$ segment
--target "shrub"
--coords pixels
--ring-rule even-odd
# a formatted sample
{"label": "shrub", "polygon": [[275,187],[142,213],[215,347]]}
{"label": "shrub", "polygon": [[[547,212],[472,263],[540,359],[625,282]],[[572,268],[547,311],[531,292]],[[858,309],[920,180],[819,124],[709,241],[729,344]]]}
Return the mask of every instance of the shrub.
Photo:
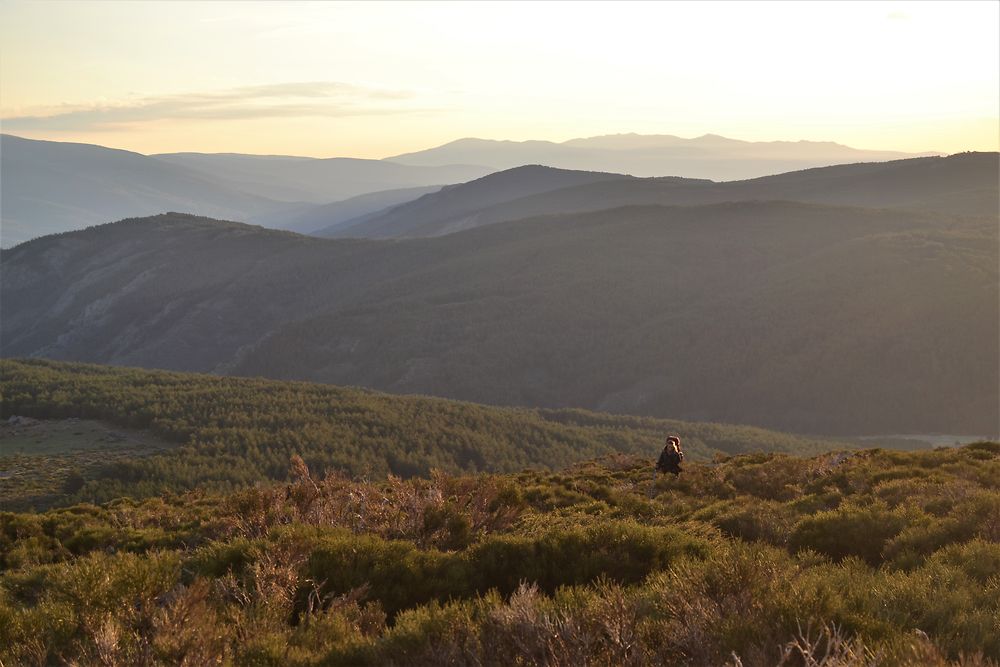
{"label": "shrub", "polygon": [[808,548],[836,559],[857,556],[872,564],[879,564],[883,559],[883,553],[886,543],[901,532],[906,524],[906,518],[901,511],[887,509],[883,504],[875,503],[865,507],[850,506],[805,517],[795,525],[789,539],[789,546],[796,550]]}

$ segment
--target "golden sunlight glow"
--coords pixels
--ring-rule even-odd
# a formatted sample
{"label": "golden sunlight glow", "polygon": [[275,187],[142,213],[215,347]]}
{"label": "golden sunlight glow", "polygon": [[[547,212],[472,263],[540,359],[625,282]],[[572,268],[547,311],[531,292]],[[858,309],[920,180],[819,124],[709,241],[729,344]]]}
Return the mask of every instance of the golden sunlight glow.
{"label": "golden sunlight glow", "polygon": [[829,140],[864,148],[912,151],[998,150],[1000,138],[1000,2],[791,3],[455,3],[7,2],[0,5],[0,110],[3,131],[32,138],[90,142],[148,153],[180,150],[384,157],[466,137],[556,140],[623,132],[693,136],[712,133],[750,140]]}

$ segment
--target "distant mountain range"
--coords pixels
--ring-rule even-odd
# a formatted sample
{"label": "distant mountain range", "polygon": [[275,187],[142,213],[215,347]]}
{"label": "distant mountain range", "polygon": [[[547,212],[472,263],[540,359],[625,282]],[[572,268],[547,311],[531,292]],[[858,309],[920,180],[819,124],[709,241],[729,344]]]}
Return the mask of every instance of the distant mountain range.
{"label": "distant mountain range", "polygon": [[895,160],[919,155],[898,152],[861,150],[830,142],[797,141],[751,142],[736,140],[710,134],[691,139],[668,135],[621,134],[569,140],[561,143],[545,141],[502,141],[466,138],[427,150],[395,156],[386,159],[402,164],[427,166],[457,163],[483,165],[499,170],[529,164],[539,164],[566,169],[613,172],[638,176],[676,176],[717,180],[737,180],[820,166],[849,163]]}
{"label": "distant mountain range", "polygon": [[[0,338],[3,354],[337,383],[511,405],[583,407],[654,416],[754,424],[807,433],[840,434],[943,433],[995,435],[1000,397],[997,186],[1000,158],[994,153],[833,167],[732,184],[572,173],[529,167],[425,195],[411,204],[419,235],[437,233],[474,209],[478,189],[486,211],[508,207],[492,224],[432,238],[382,240],[322,239],[180,214],[130,220],[31,241],[0,254]],[[533,186],[569,185],[532,195]]]}
{"label": "distant mountain range", "polygon": [[321,159],[287,156],[181,153],[146,155],[93,145],[30,140],[3,134],[0,145],[2,213],[0,243],[7,248],[28,239],[123,218],[178,211],[261,224],[275,228],[309,232],[325,228],[327,234],[338,234],[385,210],[445,185],[465,182],[499,170],[526,165],[543,165],[569,170],[650,176],[676,176],[728,180],[838,163],[896,159],[906,154],[858,150],[825,142],[745,142],[708,135],[693,140],[669,136],[618,135],[573,140],[559,144],[550,142],[504,142],[468,139],[420,152],[383,160],[340,158]]}
{"label": "distant mountain range", "polygon": [[382,190],[460,182],[489,173],[492,169],[472,166],[414,167],[377,160],[290,158],[266,156],[179,154],[154,156],[84,144],[29,140],[2,134],[0,148],[0,196],[2,203],[0,242],[5,247],[47,234],[72,230],[127,217],[149,215],[173,210],[247,221],[266,220],[277,226],[319,204]]}

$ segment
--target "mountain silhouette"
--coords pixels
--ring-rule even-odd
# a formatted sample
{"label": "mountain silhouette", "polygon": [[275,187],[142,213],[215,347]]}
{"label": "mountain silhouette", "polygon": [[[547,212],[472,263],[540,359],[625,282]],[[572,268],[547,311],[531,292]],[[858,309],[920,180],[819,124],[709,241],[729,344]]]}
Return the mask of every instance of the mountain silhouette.
{"label": "mountain silhouette", "polygon": [[391,157],[386,160],[409,165],[438,165],[456,163],[481,164],[498,170],[529,164],[540,164],[565,169],[613,172],[641,176],[677,176],[718,180],[736,180],[832,164],[893,160],[916,156],[901,152],[860,150],[830,142],[797,141],[747,142],[709,134],[691,139],[667,135],[620,134],[574,139],[560,143],[545,141],[501,141],[471,138],[460,139],[431,149]]}

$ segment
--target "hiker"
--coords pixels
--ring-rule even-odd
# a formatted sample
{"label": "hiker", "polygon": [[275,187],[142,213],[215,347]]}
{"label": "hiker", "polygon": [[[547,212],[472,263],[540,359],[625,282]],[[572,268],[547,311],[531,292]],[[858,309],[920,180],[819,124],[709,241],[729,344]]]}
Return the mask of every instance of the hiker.
{"label": "hiker", "polygon": [[680,464],[683,460],[684,456],[680,443],[680,437],[671,435],[666,438],[666,443],[655,465],[649,490],[649,498],[652,499],[655,493],[657,472],[672,473],[675,477],[679,475],[681,471]]}
{"label": "hiker", "polygon": [[657,472],[669,472],[676,476],[681,472],[680,464],[683,460],[684,456],[681,446],[680,437],[673,435],[667,436],[665,447],[661,453],[656,465]]}

